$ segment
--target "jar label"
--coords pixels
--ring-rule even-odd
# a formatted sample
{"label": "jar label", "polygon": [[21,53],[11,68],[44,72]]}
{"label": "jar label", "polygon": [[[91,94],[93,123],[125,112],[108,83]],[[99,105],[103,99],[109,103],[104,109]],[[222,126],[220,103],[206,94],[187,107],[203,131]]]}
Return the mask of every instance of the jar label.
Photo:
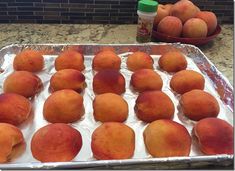
{"label": "jar label", "polygon": [[138,21],[137,32],[137,36],[144,37],[150,37],[151,35],[152,26],[153,22],[152,24],[151,20],[144,20],[144,19],[139,17]]}

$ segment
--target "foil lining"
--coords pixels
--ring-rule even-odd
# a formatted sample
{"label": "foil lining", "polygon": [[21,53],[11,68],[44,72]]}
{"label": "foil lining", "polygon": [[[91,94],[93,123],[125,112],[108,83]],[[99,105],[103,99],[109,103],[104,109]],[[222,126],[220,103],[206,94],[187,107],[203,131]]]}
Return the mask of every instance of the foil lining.
{"label": "foil lining", "polygon": [[[173,120],[185,126],[192,136],[192,129],[195,123],[184,116],[181,111],[178,100],[181,97],[170,90],[169,84],[172,74],[162,71],[158,66],[158,60],[162,53],[176,49],[179,50],[185,54],[188,64],[187,69],[198,71],[204,75],[205,79],[205,90],[213,95],[219,103],[220,107],[220,113],[217,117],[225,120],[233,126],[233,89],[228,81],[205,56],[199,49],[194,46],[181,44],[154,44],[132,45],[67,45],[45,44],[43,45],[11,45],[0,50],[0,93],[3,93],[3,83],[7,76],[13,72],[13,61],[15,54],[26,48],[36,49],[44,52],[45,65],[43,71],[36,73],[42,80],[44,87],[34,98],[30,99],[33,105],[33,112],[29,119],[19,127],[22,131],[25,139],[25,145],[19,154],[18,154],[8,163],[4,164],[0,164],[0,168],[21,168],[25,169],[36,168],[90,168],[103,166],[112,167],[129,168],[126,166],[133,165],[152,166],[155,168],[161,168],[162,164],[166,164],[167,168],[177,168],[177,165],[170,165],[175,162],[180,166],[190,167],[195,163],[200,163],[197,165],[207,165],[214,162],[221,165],[225,165],[233,161],[233,155],[222,155],[206,156],[201,153],[193,135],[190,156],[186,157],[153,158],[149,155],[145,148],[142,134],[147,124],[137,119],[134,110],[135,101],[138,95],[138,93],[132,91],[129,84],[132,72],[127,69],[126,62],[127,56],[137,50],[148,52],[154,60],[154,70],[160,75],[163,80],[163,86],[162,91],[166,93],[171,99],[175,106],[175,111]],[[49,124],[43,117],[42,111],[44,102],[50,94],[49,89],[49,84],[50,78],[56,71],[54,67],[54,60],[61,51],[70,48],[83,52],[85,59],[84,63],[86,68],[83,72],[86,78],[87,87],[82,94],[84,99],[85,114],[82,119],[69,125],[80,131],[83,139],[83,145],[81,150],[71,162],[64,162],[42,163],[33,158],[30,148],[31,139],[34,133],[40,128]],[[94,120],[93,113],[92,102],[95,96],[92,87],[93,77],[95,73],[92,69],[91,65],[94,54],[103,48],[114,48],[118,54],[122,61],[120,71],[126,79],[126,91],[122,96],[128,102],[129,110],[129,115],[127,119],[124,123],[131,127],[135,132],[135,151],[132,159],[124,160],[96,160],[93,156],[90,145],[92,133],[101,123]]]}

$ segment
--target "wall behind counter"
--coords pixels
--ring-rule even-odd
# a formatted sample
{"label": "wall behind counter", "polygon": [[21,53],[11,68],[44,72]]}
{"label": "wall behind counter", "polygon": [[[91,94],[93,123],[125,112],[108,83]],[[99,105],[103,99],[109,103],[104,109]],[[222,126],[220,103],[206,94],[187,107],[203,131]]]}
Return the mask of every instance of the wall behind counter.
{"label": "wall behind counter", "polygon": [[[136,6],[137,8],[137,0],[0,0],[0,23],[57,23],[72,24],[76,23],[87,24],[135,24],[137,21]],[[201,10],[210,10],[216,13],[219,23],[233,23],[234,4],[233,0],[193,0],[194,3],[199,6]],[[158,2],[163,4],[170,3],[174,3],[178,0],[160,0]]]}

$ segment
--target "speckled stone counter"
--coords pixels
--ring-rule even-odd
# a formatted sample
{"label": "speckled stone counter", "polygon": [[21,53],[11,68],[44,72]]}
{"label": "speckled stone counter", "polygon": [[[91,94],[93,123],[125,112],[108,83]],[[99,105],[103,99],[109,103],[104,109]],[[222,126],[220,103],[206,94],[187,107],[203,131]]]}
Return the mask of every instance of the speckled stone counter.
{"label": "speckled stone counter", "polygon": [[[29,43],[33,44],[38,43],[78,43],[102,43],[113,44],[111,43],[120,44],[128,44],[137,43],[135,39],[136,33],[136,25],[70,25],[55,25],[19,24],[0,24],[0,48],[10,44],[17,43]],[[208,44],[203,46],[199,47],[203,52],[215,65],[229,80],[232,84],[233,80],[233,25],[222,25],[222,32],[218,37]]]}

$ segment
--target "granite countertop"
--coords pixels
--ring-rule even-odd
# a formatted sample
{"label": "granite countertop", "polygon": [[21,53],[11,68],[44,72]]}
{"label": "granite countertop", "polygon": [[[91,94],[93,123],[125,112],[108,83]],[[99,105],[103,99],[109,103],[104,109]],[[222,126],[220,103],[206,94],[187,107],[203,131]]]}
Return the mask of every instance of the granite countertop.
{"label": "granite countertop", "polygon": [[[136,25],[70,25],[57,25],[48,24],[50,25],[26,24],[0,24],[0,48],[4,47],[4,46],[17,43],[22,44],[52,43],[59,44],[67,43],[68,44],[72,43],[79,44],[91,43],[114,44],[133,44],[137,43],[135,39],[136,33]],[[214,40],[208,44],[200,47],[203,52],[215,65],[229,80],[232,84],[233,80],[233,25],[222,25],[222,31],[220,35]],[[233,166],[225,167],[211,166],[213,167],[207,167],[207,169],[232,169]]]}
{"label": "granite countertop", "polygon": [[[0,48],[10,44],[17,43],[32,43],[30,44],[39,43],[75,43],[79,44],[84,43],[105,43],[109,44],[113,43],[118,44],[130,44],[137,43],[135,38],[136,34],[136,25],[90,25],[68,24],[69,25],[47,24],[42,25],[36,24],[0,24]],[[215,65],[229,80],[232,84],[233,80],[233,25],[222,25],[222,30],[221,34],[217,37],[213,41],[206,45],[199,47],[203,52]]]}

